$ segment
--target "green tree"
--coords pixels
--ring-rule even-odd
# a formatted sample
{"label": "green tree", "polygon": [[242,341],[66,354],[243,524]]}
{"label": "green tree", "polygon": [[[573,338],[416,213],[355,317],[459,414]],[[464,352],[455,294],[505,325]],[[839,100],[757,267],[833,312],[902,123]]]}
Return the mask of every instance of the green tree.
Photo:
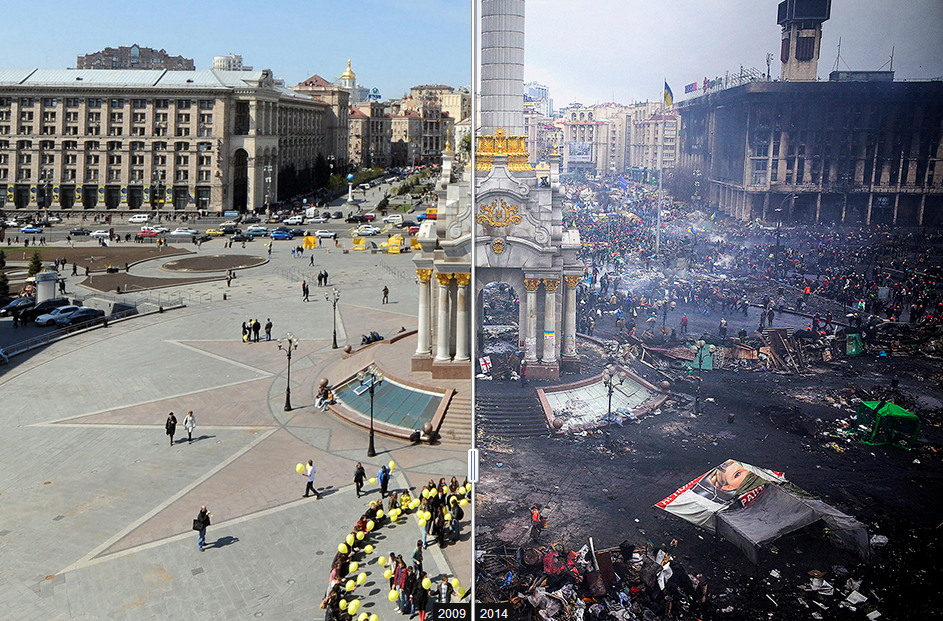
{"label": "green tree", "polygon": [[41,252],[35,251],[32,256],[28,268],[28,276],[33,276],[42,270]]}

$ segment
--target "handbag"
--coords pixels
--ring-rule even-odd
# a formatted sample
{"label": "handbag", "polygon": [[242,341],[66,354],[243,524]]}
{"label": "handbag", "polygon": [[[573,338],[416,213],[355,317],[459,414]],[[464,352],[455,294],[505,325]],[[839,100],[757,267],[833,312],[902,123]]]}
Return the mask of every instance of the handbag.
{"label": "handbag", "polygon": [[203,523],[199,518],[195,518],[194,520],[193,518],[193,524],[192,529],[196,531],[199,531],[203,529]]}

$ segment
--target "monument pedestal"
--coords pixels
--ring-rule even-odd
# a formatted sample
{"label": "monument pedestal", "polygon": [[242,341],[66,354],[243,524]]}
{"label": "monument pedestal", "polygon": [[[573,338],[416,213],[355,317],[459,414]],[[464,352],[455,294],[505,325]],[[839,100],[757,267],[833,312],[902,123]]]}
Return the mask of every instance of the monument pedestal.
{"label": "monument pedestal", "polygon": [[429,354],[414,354],[411,360],[411,371],[416,372],[432,372],[433,364],[433,357]]}
{"label": "monument pedestal", "polygon": [[471,379],[471,362],[466,360],[461,362],[447,361],[438,361],[432,360],[431,365],[432,379],[447,379],[452,380],[467,379]]}
{"label": "monument pedestal", "polygon": [[527,380],[548,380],[555,381],[559,380],[560,366],[555,363],[551,364],[537,363],[535,364],[527,364]]}
{"label": "monument pedestal", "polygon": [[579,356],[562,356],[560,364],[560,371],[568,373],[579,373],[581,368],[581,362]]}

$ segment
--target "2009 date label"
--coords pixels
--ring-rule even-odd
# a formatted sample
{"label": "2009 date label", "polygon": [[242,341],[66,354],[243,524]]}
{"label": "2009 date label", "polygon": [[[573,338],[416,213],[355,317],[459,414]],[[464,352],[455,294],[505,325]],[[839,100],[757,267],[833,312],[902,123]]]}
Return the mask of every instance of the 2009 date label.
{"label": "2009 date label", "polygon": [[512,614],[510,604],[504,603],[478,603],[475,607],[475,621],[515,621]]}
{"label": "2009 date label", "polygon": [[447,604],[436,602],[433,609],[433,621],[471,621],[471,608],[469,603],[449,603]]}

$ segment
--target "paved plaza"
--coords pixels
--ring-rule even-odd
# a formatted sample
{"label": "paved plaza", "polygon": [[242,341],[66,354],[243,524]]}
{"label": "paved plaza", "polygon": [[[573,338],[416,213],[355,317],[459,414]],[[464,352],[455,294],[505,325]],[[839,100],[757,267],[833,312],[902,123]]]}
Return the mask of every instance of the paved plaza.
{"label": "paved plaza", "polygon": [[[224,279],[160,289],[163,296],[184,298],[187,306],[113,323],[14,357],[0,368],[0,465],[0,610],[10,619],[301,619],[320,618],[332,557],[378,488],[368,485],[369,497],[357,499],[351,476],[358,460],[373,477],[381,464],[396,460],[392,489],[419,488],[431,478],[465,477],[467,446],[454,443],[415,446],[377,435],[377,457],[366,458],[367,432],[313,406],[318,381],[342,365],[342,349],[331,349],[332,313],[315,276],[324,268],[341,296],[337,317],[338,345],[359,345],[361,334],[374,330],[388,336],[415,327],[419,293],[410,256],[318,249],[311,267],[308,250],[303,258],[291,258],[292,242],[275,242],[272,258],[259,267],[239,271],[229,287]],[[365,601],[362,609],[386,619],[394,615],[377,557],[394,551],[409,557],[421,530],[411,514],[374,532],[375,554],[356,558],[370,579],[354,593]],[[464,525],[461,544],[426,550],[425,567],[430,576],[455,575],[466,588],[471,584],[470,526]],[[301,340],[291,364],[292,411],[284,412],[287,360],[274,341],[290,331]],[[273,342],[241,343],[241,324],[249,318],[273,322]],[[314,459],[322,500],[302,498],[306,480],[294,472],[296,463]],[[199,552],[191,523],[204,503],[214,515],[205,553]],[[267,258],[262,241],[223,250],[219,239],[202,245],[200,254],[247,254]],[[130,273],[148,277],[180,277],[159,267],[170,257],[134,265]],[[0,345],[40,330],[34,327],[12,331],[10,318],[0,319]],[[164,432],[164,421],[171,410],[179,421],[173,447]],[[190,444],[182,423],[188,410],[193,410],[198,424]],[[300,278],[308,278],[310,302],[302,302]],[[87,293],[75,277],[68,284],[69,292]],[[381,305],[383,286],[390,288],[390,304]]]}

